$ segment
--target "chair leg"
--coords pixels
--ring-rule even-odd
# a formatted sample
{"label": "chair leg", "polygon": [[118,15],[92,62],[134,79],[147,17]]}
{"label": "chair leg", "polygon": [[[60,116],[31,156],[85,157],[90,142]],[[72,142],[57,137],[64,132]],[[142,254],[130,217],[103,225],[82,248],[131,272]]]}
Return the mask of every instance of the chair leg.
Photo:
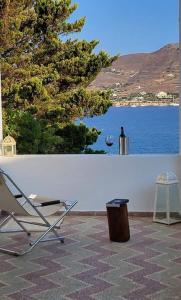
{"label": "chair leg", "polygon": [[[28,253],[29,252],[40,242],[44,242],[52,240],[58,240],[62,243],[64,243],[64,237],[59,236],[55,229],[54,229],[56,226],[61,220],[67,212],[65,212],[55,223],[51,225],[45,218],[45,220],[48,227],[48,228],[38,239],[33,242],[31,242],[29,243],[30,247],[27,249],[19,252],[3,248],[0,248],[0,252],[8,254],[15,256],[21,256]],[[23,229],[21,230],[8,230],[0,231],[2,233],[21,232],[23,231],[27,233],[27,235],[30,235],[31,233],[27,231],[27,230],[16,218],[13,214],[10,214],[7,218],[0,223],[0,228],[4,226],[11,218]],[[44,238],[49,231],[52,231],[56,236],[57,237],[44,239]]]}
{"label": "chair leg", "polygon": [[[51,225],[44,216],[40,213],[41,217],[45,223],[48,228],[54,233],[57,238],[55,239],[60,240],[61,244],[62,243],[61,238],[55,229],[57,224],[61,221],[67,213],[72,207],[72,205],[69,209],[68,207],[67,209],[61,216],[58,220],[58,221],[55,222],[53,226],[52,227]],[[50,230],[47,230],[47,234],[49,231]],[[61,225],[63,222],[64,221],[62,221]],[[34,244],[36,242],[35,240]],[[32,242],[31,244],[33,245]],[[51,227],[51,230],[50,228]]]}
{"label": "chair leg", "polygon": [[[44,237],[51,231],[56,235],[56,238],[53,239],[59,239],[62,244],[64,242],[64,238],[59,236],[55,229],[55,228],[57,225],[67,214],[77,202],[77,200],[67,207],[67,208],[57,220],[51,225],[44,217],[40,212],[39,214],[41,218],[42,216],[42,220],[50,227],[34,241],[31,245],[31,246],[24,250],[18,251],[20,252],[10,250],[8,249],[0,248],[0,252],[6,253],[9,254],[16,256],[21,256],[30,252],[39,242],[44,241],[45,241]],[[10,216],[18,223],[20,223],[13,215]],[[24,229],[24,225],[23,227],[21,223],[21,227],[23,229]],[[27,232],[28,232],[26,229],[24,230]]]}
{"label": "chair leg", "polygon": [[67,207],[66,211],[64,211],[64,212],[52,225],[45,219],[43,215],[41,216],[43,220],[44,220],[46,224],[50,226],[36,241],[32,244],[29,250],[30,251],[42,240],[43,240],[46,235],[51,231],[53,231],[55,235],[56,235],[58,239],[59,238],[58,233],[54,230],[56,229],[54,229],[57,224],[63,219],[72,208],[73,207],[74,207],[77,202],[77,201],[74,202],[70,205]]}
{"label": "chair leg", "polygon": [[[53,241],[58,240],[62,243],[64,243],[64,237],[62,236],[57,236],[59,237],[55,237],[45,238],[39,241],[42,242]],[[32,246],[36,241],[32,241],[28,244]]]}
{"label": "chair leg", "polygon": [[2,227],[12,218],[11,215],[7,216],[0,224],[0,229]]}
{"label": "chair leg", "polygon": [[51,225],[52,224],[48,224],[50,223],[46,220],[47,225],[49,225],[49,228],[36,240],[32,243],[31,242],[31,247],[35,247],[38,243],[42,241],[47,241],[44,238],[47,234],[48,233],[51,231],[56,235],[56,238],[54,239],[59,239],[60,241],[60,243],[63,238],[59,236],[55,229],[54,228],[61,220],[64,216],[64,214],[67,214],[65,213],[64,212],[63,216],[62,216]]}
{"label": "chair leg", "polygon": [[17,218],[13,215],[15,214],[11,214],[11,215],[14,220],[22,229],[22,230],[26,232],[28,236],[32,234],[25,228],[26,227],[22,225],[21,222],[20,223],[18,219],[15,219]]}
{"label": "chair leg", "polygon": [[0,233],[7,233],[22,232],[22,231],[26,232],[26,233],[28,236],[32,234],[20,223],[22,222],[19,222],[18,218],[17,220],[13,213],[12,213],[4,220],[3,221],[0,225],[0,228],[2,228],[11,218],[20,226],[22,230],[15,229],[14,231],[13,229],[7,230],[0,230]]}

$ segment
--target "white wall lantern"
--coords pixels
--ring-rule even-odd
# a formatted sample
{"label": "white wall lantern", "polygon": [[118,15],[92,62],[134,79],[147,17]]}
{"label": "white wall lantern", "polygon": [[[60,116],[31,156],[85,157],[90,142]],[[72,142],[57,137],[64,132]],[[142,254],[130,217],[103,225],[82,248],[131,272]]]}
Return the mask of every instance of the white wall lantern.
{"label": "white wall lantern", "polygon": [[155,199],[154,206],[153,221],[156,222],[163,223],[168,225],[173,224],[179,222],[181,222],[181,206],[179,194],[179,182],[176,176],[173,172],[164,172],[157,176],[156,181]]}
{"label": "white wall lantern", "polygon": [[16,155],[16,143],[13,137],[12,137],[8,135],[9,136],[6,136],[1,144],[1,151],[2,155],[7,156],[12,156]]}

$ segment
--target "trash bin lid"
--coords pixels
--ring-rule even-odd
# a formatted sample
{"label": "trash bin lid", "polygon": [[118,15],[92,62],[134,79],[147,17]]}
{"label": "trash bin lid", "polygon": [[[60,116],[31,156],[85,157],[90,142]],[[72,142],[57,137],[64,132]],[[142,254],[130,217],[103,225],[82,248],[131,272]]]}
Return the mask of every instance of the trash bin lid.
{"label": "trash bin lid", "polygon": [[120,207],[120,206],[128,203],[130,201],[127,199],[114,199],[112,200],[107,203],[106,202],[106,207]]}

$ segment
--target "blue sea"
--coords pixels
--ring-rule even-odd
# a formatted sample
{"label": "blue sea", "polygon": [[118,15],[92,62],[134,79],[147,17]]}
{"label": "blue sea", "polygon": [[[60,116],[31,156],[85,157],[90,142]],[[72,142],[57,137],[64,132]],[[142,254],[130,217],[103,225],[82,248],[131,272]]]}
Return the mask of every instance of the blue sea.
{"label": "blue sea", "polygon": [[[139,107],[111,107],[106,114],[98,117],[88,118],[83,119],[83,122],[89,127],[95,127],[102,132],[95,144],[90,147],[96,150],[104,150],[109,153],[114,154],[118,154],[118,144],[120,131],[120,127],[123,126],[126,134],[129,138],[129,154],[151,154],[178,153],[179,149],[179,144],[178,140],[179,132],[179,107],[171,106],[155,107],[149,106]],[[113,146],[109,147],[105,144],[105,137],[108,135],[112,135],[114,140]]]}

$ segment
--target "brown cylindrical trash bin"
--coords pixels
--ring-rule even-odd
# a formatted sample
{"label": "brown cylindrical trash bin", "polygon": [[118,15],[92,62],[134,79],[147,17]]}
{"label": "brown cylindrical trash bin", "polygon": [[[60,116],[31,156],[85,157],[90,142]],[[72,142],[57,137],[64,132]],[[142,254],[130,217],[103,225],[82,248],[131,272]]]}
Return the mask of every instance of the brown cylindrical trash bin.
{"label": "brown cylindrical trash bin", "polygon": [[127,199],[114,199],[112,200],[106,204],[108,221],[109,231],[110,240],[112,241],[119,242],[125,242],[129,240],[130,238],[129,222],[128,218],[127,203],[130,201]]}

